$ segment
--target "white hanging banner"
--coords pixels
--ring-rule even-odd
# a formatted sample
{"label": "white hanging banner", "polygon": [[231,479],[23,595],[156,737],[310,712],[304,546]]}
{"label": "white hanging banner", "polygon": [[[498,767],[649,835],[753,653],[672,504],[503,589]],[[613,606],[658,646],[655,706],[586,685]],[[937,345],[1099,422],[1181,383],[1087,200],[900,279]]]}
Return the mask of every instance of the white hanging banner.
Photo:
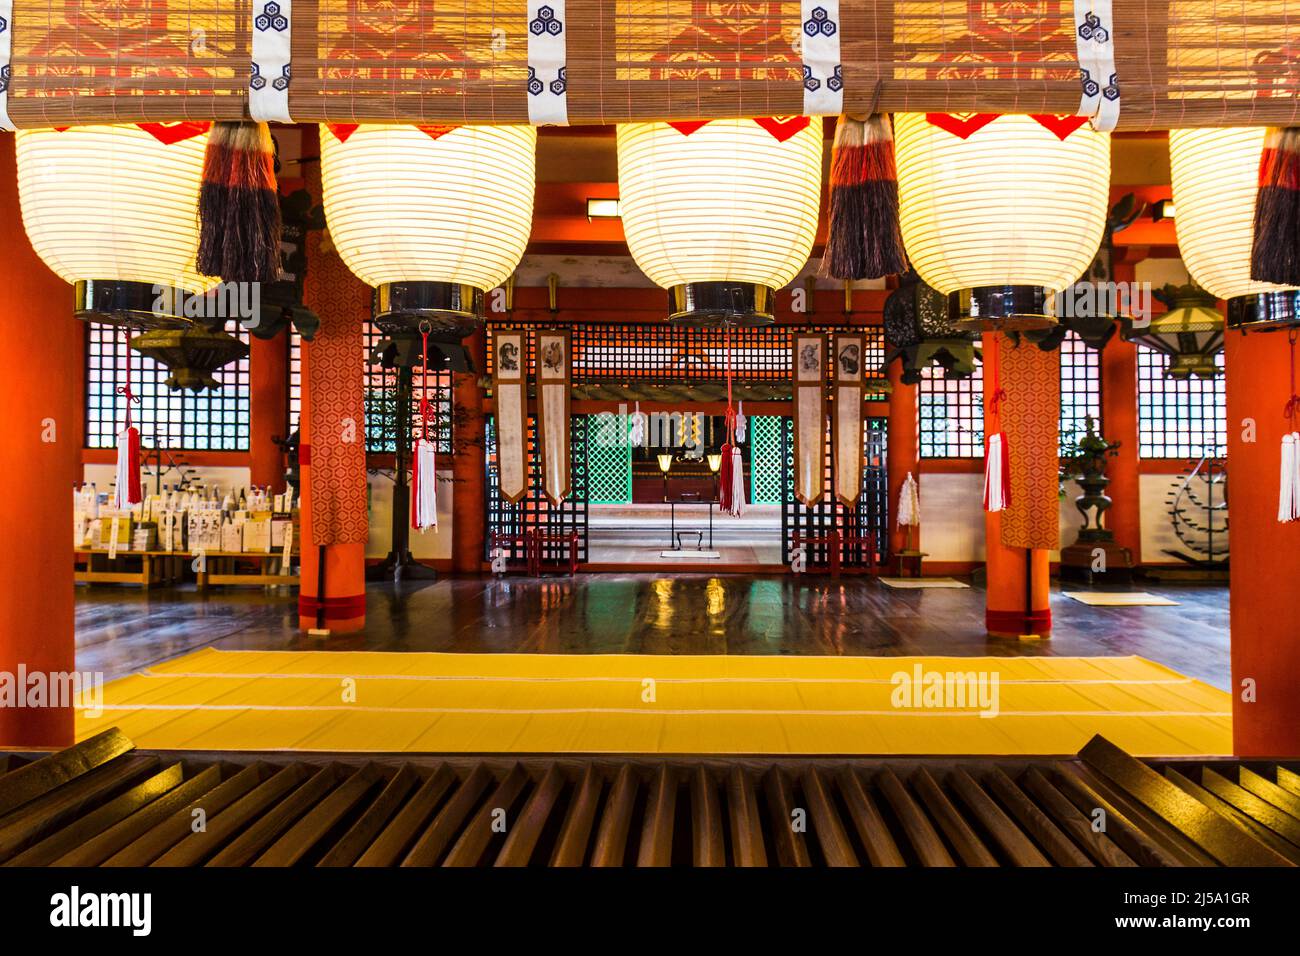
{"label": "white hanging banner", "polygon": [[858,333],[836,333],[833,338],[832,353],[832,373],[834,404],[834,416],[832,420],[832,439],[834,496],[849,509],[855,506],[861,494],[864,469],[864,430],[863,403],[865,399],[865,337]]}
{"label": "white hanging banner", "polygon": [[11,82],[11,67],[13,24],[13,0],[0,0],[0,130],[13,131],[14,127],[8,113],[7,104],[8,94]]}
{"label": "white hanging banner", "polygon": [[838,115],[843,112],[843,82],[840,43],[840,13],[839,0],[802,0],[800,42],[804,90],[803,99],[805,115]]}
{"label": "white hanging banner", "polygon": [[565,0],[528,0],[527,82],[529,122],[535,125],[568,125],[566,63],[567,57]]}
{"label": "white hanging banner", "polygon": [[1081,89],[1081,101],[1078,115],[1089,117],[1092,126],[1096,131],[1108,132],[1115,129],[1120,113],[1120,91],[1115,59],[1113,0],[1074,0],[1077,57],[1079,65]]}
{"label": "white hanging banner", "polygon": [[528,492],[529,468],[527,456],[528,438],[527,351],[526,332],[519,330],[499,330],[494,333],[493,392],[495,407],[495,428],[499,487],[502,498],[512,503],[518,503]]}
{"label": "white hanging banner", "polygon": [[794,482],[794,496],[809,508],[822,501],[825,491],[825,392],[827,340],[822,334],[795,334],[793,342],[793,368],[794,398],[793,413],[795,473]]}
{"label": "white hanging banner", "polygon": [[571,339],[568,330],[544,330],[537,333],[537,351],[538,433],[542,454],[542,468],[543,490],[550,502],[557,506],[571,494],[570,437]]}
{"label": "white hanging banner", "polygon": [[288,93],[291,76],[291,0],[254,0],[252,8],[251,57],[249,85],[249,115],[255,122],[293,123],[289,112]]}

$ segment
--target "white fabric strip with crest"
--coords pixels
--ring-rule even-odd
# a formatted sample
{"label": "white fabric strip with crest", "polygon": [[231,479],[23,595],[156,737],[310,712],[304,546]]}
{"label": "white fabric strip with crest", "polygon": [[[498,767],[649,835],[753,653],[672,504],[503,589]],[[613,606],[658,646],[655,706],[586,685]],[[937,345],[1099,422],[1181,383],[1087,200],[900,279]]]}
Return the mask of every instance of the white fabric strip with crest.
{"label": "white fabric strip with crest", "polygon": [[1081,98],[1078,115],[1087,116],[1094,130],[1108,132],[1116,128],[1120,112],[1120,91],[1115,58],[1113,0],[1074,0],[1076,50],[1080,72]]}
{"label": "white fabric strip with crest", "polygon": [[566,36],[567,28],[565,0],[528,0],[527,71],[529,121],[534,125],[568,125],[567,100],[567,47]]}
{"label": "white fabric strip with crest", "polygon": [[0,130],[13,131],[14,127],[10,118],[7,106],[8,95],[12,80],[11,67],[13,24],[13,0],[0,0]]}
{"label": "white fabric strip with crest", "polygon": [[248,107],[250,116],[254,121],[265,122],[293,123],[289,110],[288,94],[291,78],[292,0],[254,0],[252,5],[251,58]]}
{"label": "white fabric strip with crest", "polygon": [[843,110],[843,83],[840,40],[841,30],[839,0],[802,0],[799,38],[803,72],[803,111],[805,115],[839,115]]}

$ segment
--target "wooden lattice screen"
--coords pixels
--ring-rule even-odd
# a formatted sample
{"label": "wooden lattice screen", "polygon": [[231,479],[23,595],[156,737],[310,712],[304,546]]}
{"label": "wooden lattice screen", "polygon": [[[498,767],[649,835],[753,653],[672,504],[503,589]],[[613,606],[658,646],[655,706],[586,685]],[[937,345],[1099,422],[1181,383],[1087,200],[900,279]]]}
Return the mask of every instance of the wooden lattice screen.
{"label": "wooden lattice screen", "polygon": [[[248,0],[13,0],[8,112],[20,128],[94,122],[234,119],[246,115],[252,17]],[[480,123],[528,122],[527,2],[517,0],[293,0],[290,111],[297,121]],[[804,109],[800,49],[802,5],[796,0],[566,0],[568,122],[587,123],[799,114]],[[1076,113],[1081,100],[1073,0],[840,0],[839,33],[844,109],[902,111]],[[1296,122],[1300,115],[1300,0],[1113,0],[1115,67],[1123,97],[1120,128]]]}

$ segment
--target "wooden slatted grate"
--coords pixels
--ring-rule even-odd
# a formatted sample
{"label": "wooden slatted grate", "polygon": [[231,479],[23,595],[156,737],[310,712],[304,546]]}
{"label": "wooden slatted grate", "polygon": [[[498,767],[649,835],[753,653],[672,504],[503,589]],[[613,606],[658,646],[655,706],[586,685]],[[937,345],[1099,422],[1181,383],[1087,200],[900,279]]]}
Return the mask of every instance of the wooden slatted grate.
{"label": "wooden slatted grate", "polygon": [[138,866],[942,866],[1283,866],[1300,864],[1300,773],[1295,766],[1222,760],[1138,760],[1097,736],[1074,758],[656,758],[553,756],[312,757],[140,752],[115,728],[50,756],[0,755],[0,865]]}

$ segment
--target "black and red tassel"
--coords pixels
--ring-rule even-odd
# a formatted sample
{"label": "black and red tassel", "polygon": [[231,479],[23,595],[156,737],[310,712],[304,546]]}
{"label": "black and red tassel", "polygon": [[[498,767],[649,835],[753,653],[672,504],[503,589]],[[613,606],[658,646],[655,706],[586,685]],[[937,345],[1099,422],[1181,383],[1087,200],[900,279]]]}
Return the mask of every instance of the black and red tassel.
{"label": "black and red tassel", "polygon": [[1287,286],[1300,286],[1300,127],[1270,128],[1266,135],[1261,156],[1251,261],[1251,279]]}
{"label": "black and red tassel", "polygon": [[201,275],[216,276],[227,282],[275,282],[281,270],[281,218],[274,164],[274,144],[267,124],[252,122],[214,122],[207,146],[199,203],[200,241],[195,267]]}
{"label": "black and red tassel", "polygon": [[887,115],[875,113],[864,119],[843,114],[838,120],[834,138],[830,174],[829,229],[824,261],[824,273],[840,279],[877,278],[906,271],[906,259],[899,223],[899,200],[891,121]]}

